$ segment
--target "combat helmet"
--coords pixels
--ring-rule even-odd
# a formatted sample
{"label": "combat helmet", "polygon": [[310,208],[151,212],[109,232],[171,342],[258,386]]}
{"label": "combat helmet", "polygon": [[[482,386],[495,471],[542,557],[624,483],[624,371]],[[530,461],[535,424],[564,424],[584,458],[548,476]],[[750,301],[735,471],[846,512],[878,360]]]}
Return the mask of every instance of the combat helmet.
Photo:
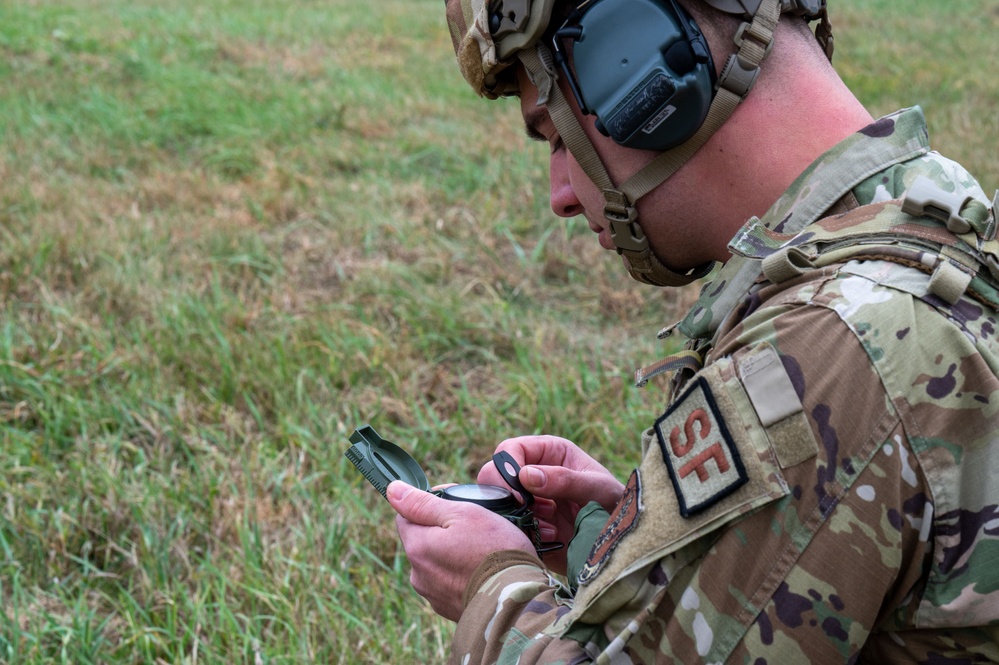
{"label": "combat helmet", "polygon": [[[779,15],[787,13],[822,22],[814,33],[828,56],[832,55],[832,36],[824,0],[699,0],[721,11],[742,17],[743,23],[733,38],[738,50],[730,56],[717,79],[711,70],[712,92],[688,138],[665,149],[650,163],[622,183],[614,183],[557,83],[559,73],[557,44],[543,38],[549,30],[554,8],[566,0],[446,0],[447,21],[460,69],[465,79],[478,94],[491,99],[518,94],[513,66],[520,64],[538,91],[538,106],[546,106],[562,141],[591,181],[604,193],[604,211],[617,252],[625,258],[629,273],[640,282],[661,286],[683,286],[707,274],[714,267],[711,262],[681,274],[669,269],[655,256],[640,225],[635,202],[675,173],[708,139],[728,119],[756,81],[760,64],[769,52]],[[574,0],[577,11],[586,10],[604,0]],[[568,68],[561,69],[569,75],[570,87],[575,86]],[[673,0],[663,0],[680,12]]]}

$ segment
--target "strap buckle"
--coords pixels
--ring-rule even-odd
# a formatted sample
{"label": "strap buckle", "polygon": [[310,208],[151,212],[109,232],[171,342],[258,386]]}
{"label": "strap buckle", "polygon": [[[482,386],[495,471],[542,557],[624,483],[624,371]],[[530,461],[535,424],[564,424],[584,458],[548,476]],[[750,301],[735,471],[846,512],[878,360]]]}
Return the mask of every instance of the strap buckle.
{"label": "strap buckle", "polygon": [[742,99],[746,96],[754,84],[760,72],[759,67],[755,66],[747,67],[745,62],[737,55],[730,55],[718,80],[717,87],[726,90]]}
{"label": "strap buckle", "polygon": [[637,222],[637,212],[634,207],[609,203],[605,206],[604,213],[605,217],[609,222],[611,237],[620,254],[622,251],[637,252],[645,252],[648,248],[648,242],[647,238]]}
{"label": "strap buckle", "polygon": [[931,180],[925,176],[919,176],[914,181],[905,195],[902,205],[902,211],[915,217],[927,216],[945,224],[948,230],[955,234],[963,234],[972,230],[973,225],[960,214],[971,197],[947,191],[938,186]]}
{"label": "strap buckle", "polygon": [[759,26],[754,27],[753,23],[747,22],[743,22],[738,29],[733,39],[734,43],[739,49],[743,48],[743,43],[746,37],[752,38],[764,51],[764,58],[768,55],[773,47],[774,41],[772,32],[761,30]]}

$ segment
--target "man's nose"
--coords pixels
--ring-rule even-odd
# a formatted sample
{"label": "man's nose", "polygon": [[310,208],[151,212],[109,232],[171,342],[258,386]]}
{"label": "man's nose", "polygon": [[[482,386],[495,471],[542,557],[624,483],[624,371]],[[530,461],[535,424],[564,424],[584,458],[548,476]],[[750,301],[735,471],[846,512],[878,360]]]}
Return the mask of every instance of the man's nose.
{"label": "man's nose", "polygon": [[564,218],[574,217],[583,213],[583,207],[576,195],[570,181],[567,165],[567,152],[564,148],[553,152],[550,161],[550,205],[555,214]]}

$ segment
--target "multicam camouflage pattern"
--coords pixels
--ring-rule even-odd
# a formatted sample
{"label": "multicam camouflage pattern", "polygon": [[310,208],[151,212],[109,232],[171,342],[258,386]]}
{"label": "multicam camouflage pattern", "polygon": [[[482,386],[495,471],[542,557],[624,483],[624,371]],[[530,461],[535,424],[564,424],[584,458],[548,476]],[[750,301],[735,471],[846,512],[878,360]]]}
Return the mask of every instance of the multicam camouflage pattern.
{"label": "multicam camouflage pattern", "polygon": [[469,84],[479,95],[495,100],[503,91],[498,89],[497,75],[512,63],[499,61],[495,44],[489,29],[489,0],[447,0],[446,5],[447,22],[458,64],[463,76]]}
{"label": "multicam camouflage pattern", "polygon": [[[900,226],[898,201],[919,174],[985,204],[984,192],[964,170],[928,149],[925,125],[917,108],[881,119],[821,157],[761,220],[752,220],[732,244],[738,254],[703,289],[702,296],[681,326],[707,360],[699,373],[729,405],[720,411],[742,456],[760,460],[763,485],[744,484],[683,528],[684,518],[662,507],[676,499],[654,434],[645,433],[637,526],[622,534],[602,569],[573,596],[539,566],[495,559],[480,588],[467,590],[467,606],[455,633],[452,662],[564,663],[729,662],[758,663],[795,662],[960,663],[999,662],[999,323],[993,279],[982,265],[974,280],[956,280],[965,291],[942,290],[929,260],[917,267],[889,253],[781,272],[775,282],[761,277],[762,263],[794,243],[831,252],[829,241],[877,228],[875,245],[894,233],[896,244],[928,254],[935,245],[944,260],[970,263],[991,253],[992,218],[979,220],[984,233],[954,236],[921,219]],[[810,454],[782,455],[780,436],[762,412],[741,369],[751,355],[775,349],[816,443]],[[695,393],[689,380],[670,408],[682,410]],[[757,497],[746,510],[743,492]]]}

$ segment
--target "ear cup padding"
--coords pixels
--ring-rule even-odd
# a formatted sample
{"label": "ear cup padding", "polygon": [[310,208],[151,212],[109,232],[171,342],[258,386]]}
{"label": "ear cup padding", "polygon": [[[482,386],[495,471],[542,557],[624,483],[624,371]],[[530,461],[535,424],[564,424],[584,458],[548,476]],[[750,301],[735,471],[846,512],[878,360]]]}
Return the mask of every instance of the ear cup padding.
{"label": "ear cup padding", "polygon": [[579,37],[571,46],[572,70],[581,98],[581,106],[598,116],[600,127],[619,144],[629,147],[654,150],[665,150],[681,143],[693,135],[704,121],[713,96],[714,68],[701,34],[693,20],[670,0],[599,0],[590,5],[578,19]]}

